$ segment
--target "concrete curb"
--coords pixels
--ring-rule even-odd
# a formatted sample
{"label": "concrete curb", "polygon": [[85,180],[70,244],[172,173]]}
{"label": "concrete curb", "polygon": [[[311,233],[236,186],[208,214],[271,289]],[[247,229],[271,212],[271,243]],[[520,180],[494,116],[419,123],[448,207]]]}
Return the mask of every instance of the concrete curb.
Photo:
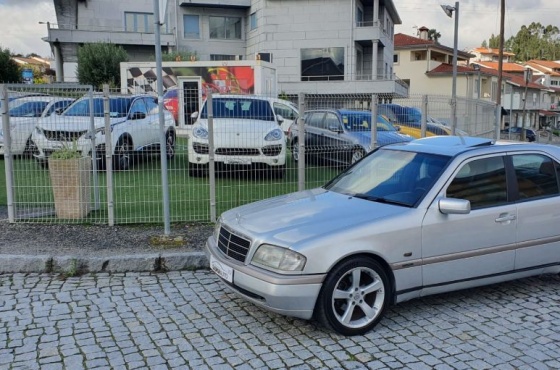
{"label": "concrete curb", "polygon": [[91,256],[91,257],[63,255],[59,256],[39,255],[35,256],[25,255],[0,255],[0,274],[21,273],[57,273],[69,275],[104,272],[113,273],[136,272],[153,272],[206,269],[210,266],[205,252],[189,252],[187,253],[169,253],[153,254],[121,255],[102,257]]}

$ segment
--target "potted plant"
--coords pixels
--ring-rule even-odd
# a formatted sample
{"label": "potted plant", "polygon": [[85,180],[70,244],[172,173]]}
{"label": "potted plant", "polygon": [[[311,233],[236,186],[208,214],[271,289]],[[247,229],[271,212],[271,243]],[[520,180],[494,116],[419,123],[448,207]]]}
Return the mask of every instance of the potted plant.
{"label": "potted plant", "polygon": [[76,143],[72,146],[65,146],[51,154],[48,159],[48,164],[49,172],[54,198],[56,214],[58,218],[69,219],[77,219],[86,217],[90,210],[91,186],[90,187],[91,179],[92,162],[90,157],[84,157],[77,149]]}

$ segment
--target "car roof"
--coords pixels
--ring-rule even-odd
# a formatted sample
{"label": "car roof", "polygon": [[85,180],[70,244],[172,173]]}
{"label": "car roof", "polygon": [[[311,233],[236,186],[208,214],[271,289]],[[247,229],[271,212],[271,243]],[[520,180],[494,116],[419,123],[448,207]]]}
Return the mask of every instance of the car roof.
{"label": "car roof", "polygon": [[67,97],[47,96],[28,96],[26,97],[22,97],[17,99],[18,101],[25,102],[51,102],[63,100],[69,100],[73,101],[75,99],[71,97]]}
{"label": "car roof", "polygon": [[511,152],[521,150],[526,150],[545,151],[553,155],[560,160],[560,147],[545,144],[522,142],[502,140],[497,141],[487,138],[456,136],[433,136],[414,140],[408,143],[402,144],[396,144],[383,147],[385,149],[427,153],[449,156],[456,156],[462,153],[469,152],[479,152],[482,154],[508,151]]}

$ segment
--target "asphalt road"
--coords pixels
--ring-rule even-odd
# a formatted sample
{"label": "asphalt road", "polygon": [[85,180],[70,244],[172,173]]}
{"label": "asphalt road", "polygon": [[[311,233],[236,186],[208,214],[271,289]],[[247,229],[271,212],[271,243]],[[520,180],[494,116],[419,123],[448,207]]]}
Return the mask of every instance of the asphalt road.
{"label": "asphalt road", "polygon": [[560,277],[550,275],[435,296],[403,303],[391,308],[376,329],[364,336],[344,337],[327,331],[314,322],[289,318],[264,311],[230,293],[212,272],[206,271],[179,271],[166,273],[91,274],[63,279],[52,274],[0,274],[0,369],[287,369],[542,369],[560,369]]}

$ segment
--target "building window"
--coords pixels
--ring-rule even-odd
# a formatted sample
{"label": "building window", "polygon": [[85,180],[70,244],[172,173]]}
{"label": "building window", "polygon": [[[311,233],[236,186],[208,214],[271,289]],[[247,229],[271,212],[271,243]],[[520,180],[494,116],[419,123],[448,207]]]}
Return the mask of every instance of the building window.
{"label": "building window", "polygon": [[125,31],[129,32],[133,32],[154,33],[154,18],[153,13],[143,13],[125,12]]}
{"label": "building window", "polygon": [[257,17],[256,12],[255,12],[250,15],[250,30],[255,30],[257,27]]}
{"label": "building window", "polygon": [[394,64],[398,64],[399,62],[399,54],[397,53],[396,52],[393,56],[393,62]]}
{"label": "building window", "polygon": [[317,48],[301,49],[301,81],[344,80],[344,47],[333,47],[331,48]]}
{"label": "building window", "polygon": [[364,21],[364,14],[362,8],[358,7],[357,6],[356,13],[356,23],[357,27],[360,27],[365,26]]}
{"label": "building window", "polygon": [[184,38],[193,39],[199,39],[200,37],[199,15],[185,15],[183,16],[184,28]]}
{"label": "building window", "polygon": [[218,17],[213,16],[209,17],[210,39],[224,39],[228,40],[230,39],[237,40],[241,40],[241,18],[237,17]]}
{"label": "building window", "polygon": [[210,54],[210,60],[213,61],[224,61],[241,60],[241,56],[232,55],[216,54]]}

